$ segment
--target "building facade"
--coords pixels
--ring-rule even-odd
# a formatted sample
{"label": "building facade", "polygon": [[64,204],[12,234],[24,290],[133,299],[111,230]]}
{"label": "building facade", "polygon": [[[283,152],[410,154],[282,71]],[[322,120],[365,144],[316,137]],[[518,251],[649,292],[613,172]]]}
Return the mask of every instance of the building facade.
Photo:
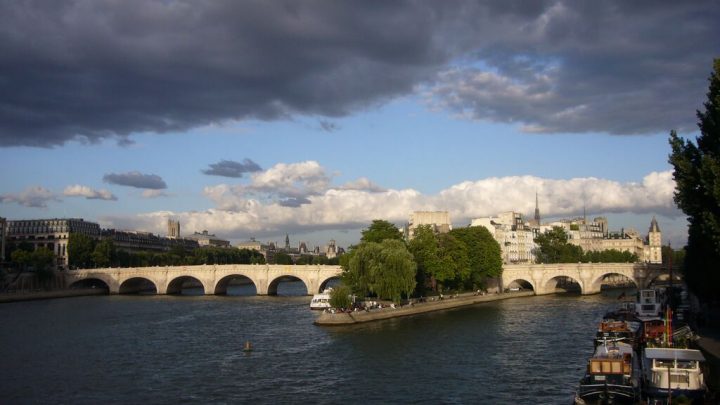
{"label": "building facade", "polygon": [[220,238],[213,234],[209,234],[207,230],[205,230],[201,233],[196,232],[184,238],[197,241],[198,245],[201,247],[230,247],[230,241]]}
{"label": "building facade", "polygon": [[70,235],[74,233],[83,234],[98,240],[101,236],[101,230],[98,224],[86,221],[80,218],[56,219],[43,219],[7,221],[7,244],[12,243],[16,245],[23,243],[27,243],[32,245],[33,249],[46,248],[53,252],[56,257],[56,267],[61,270],[68,269],[68,255],[67,246]]}
{"label": "building facade", "polygon": [[512,211],[500,213],[497,217],[486,217],[476,218],[471,220],[471,226],[480,226],[485,227],[500,245],[502,258],[505,264],[518,263],[533,263],[535,259],[534,251],[537,246],[533,240],[537,236],[538,228],[534,228],[524,222],[522,214]]}
{"label": "building facade", "polygon": [[102,230],[102,238],[111,240],[116,249],[122,250],[133,253],[146,251],[153,252],[165,252],[169,251],[175,247],[179,247],[187,252],[199,247],[198,241],[191,239],[164,237],[147,232],[137,231],[127,231],[111,229]]}
{"label": "building facade", "polygon": [[631,228],[627,229],[623,228],[619,231],[612,232],[608,230],[608,220],[604,217],[596,217],[591,222],[583,218],[557,221],[542,225],[539,231],[544,232],[554,227],[562,227],[568,235],[568,243],[581,247],[585,251],[602,251],[614,249],[623,252],[628,252],[636,255],[639,261],[656,264],[662,263],[661,245],[662,241],[660,229],[656,219],[652,218],[647,238],[643,238],[640,233]]}
{"label": "building facade", "polygon": [[414,211],[410,216],[406,229],[405,236],[407,240],[412,240],[414,237],[415,230],[420,226],[429,224],[435,233],[446,233],[452,230],[452,225],[448,211]]}
{"label": "building facade", "polygon": [[168,228],[167,237],[170,238],[176,239],[181,237],[180,234],[180,222],[175,220],[168,219]]}

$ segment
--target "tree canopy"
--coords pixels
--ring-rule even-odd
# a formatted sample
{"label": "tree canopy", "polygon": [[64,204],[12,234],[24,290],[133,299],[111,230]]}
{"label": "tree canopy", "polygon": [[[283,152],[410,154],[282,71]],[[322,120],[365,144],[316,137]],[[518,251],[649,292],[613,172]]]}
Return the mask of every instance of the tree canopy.
{"label": "tree canopy", "polygon": [[422,225],[415,229],[414,238],[408,243],[408,248],[413,255],[417,266],[418,275],[417,279],[420,284],[418,288],[423,289],[427,283],[436,290],[445,288],[460,289],[470,276],[470,266],[468,250],[466,245],[451,234],[435,234],[429,225]]}
{"label": "tree canopy", "polygon": [[626,251],[622,251],[615,249],[611,249],[596,251],[590,251],[584,252],[581,247],[568,243],[568,235],[562,227],[555,227],[536,237],[535,241],[538,247],[535,253],[537,263],[574,263],[581,262],[585,263],[589,262],[602,263],[633,263],[639,260],[637,254]]}
{"label": "tree canopy", "polygon": [[673,174],[676,185],[674,199],[677,205],[688,217],[688,239],[684,266],[685,270],[685,279],[692,290],[702,298],[711,298],[715,292],[714,288],[720,281],[720,92],[720,59],[714,59],[706,103],[704,103],[705,111],[697,111],[698,123],[700,133],[695,142],[679,137],[675,131],[671,131],[669,141],[672,151],[668,159],[674,169]]}
{"label": "tree canopy", "polygon": [[568,235],[562,227],[553,227],[553,228],[539,235],[534,239],[538,247],[535,254],[537,263],[564,263],[581,262],[583,258],[582,248],[568,243]]}
{"label": "tree canopy", "polygon": [[385,220],[376,219],[372,221],[372,223],[368,228],[363,230],[362,233],[361,242],[374,242],[379,243],[386,239],[397,240],[403,240],[403,236],[396,226]]}
{"label": "tree canopy", "polygon": [[472,227],[456,228],[448,233],[464,244],[467,250],[469,265],[469,273],[464,282],[465,288],[470,288],[475,289],[485,284],[485,278],[492,277],[499,277],[502,273],[502,258],[501,249],[498,243],[486,228],[479,226],[470,226]]}
{"label": "tree canopy", "polygon": [[[148,251],[130,252],[116,248],[112,240],[106,239],[97,241],[85,235],[74,233],[70,235],[68,245],[69,261],[71,268],[124,267],[168,266],[185,265],[214,264],[265,264],[265,259],[261,253],[253,250],[243,249],[212,247],[206,247],[196,248],[191,251],[187,251],[181,248],[175,247],[166,252]],[[292,264],[292,260],[287,255],[288,264]]]}
{"label": "tree canopy", "polygon": [[409,296],[415,287],[416,266],[412,256],[402,241],[390,239],[386,239],[380,242],[362,242],[347,254],[347,260],[343,260],[343,283],[351,288],[352,292],[361,296],[375,295],[382,299],[389,299],[399,303],[402,296]]}
{"label": "tree canopy", "polygon": [[351,291],[348,287],[343,284],[341,284],[334,287],[330,293],[330,297],[329,302],[332,308],[350,308],[352,304]]}
{"label": "tree canopy", "polygon": [[94,267],[92,257],[95,247],[95,241],[89,236],[78,233],[70,233],[68,240],[67,250],[68,254],[68,260],[70,268],[85,268]]}

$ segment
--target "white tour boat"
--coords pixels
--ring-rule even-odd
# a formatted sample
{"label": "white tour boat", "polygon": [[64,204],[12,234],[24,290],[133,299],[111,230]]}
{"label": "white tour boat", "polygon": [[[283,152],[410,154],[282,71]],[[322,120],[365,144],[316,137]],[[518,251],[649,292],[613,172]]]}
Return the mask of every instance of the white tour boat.
{"label": "white tour boat", "polygon": [[659,291],[654,289],[643,289],[638,292],[638,299],[635,305],[635,309],[636,317],[642,322],[661,319],[662,313],[662,301]]}
{"label": "white tour boat", "polygon": [[321,293],[313,295],[313,297],[310,304],[310,308],[314,310],[319,310],[331,308],[330,301],[330,293],[332,292],[332,288],[327,288]]}

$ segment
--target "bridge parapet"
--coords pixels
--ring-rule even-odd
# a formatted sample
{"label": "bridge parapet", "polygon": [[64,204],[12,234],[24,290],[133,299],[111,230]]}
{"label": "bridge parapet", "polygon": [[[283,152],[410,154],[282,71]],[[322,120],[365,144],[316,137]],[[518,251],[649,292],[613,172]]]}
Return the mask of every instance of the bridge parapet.
{"label": "bridge parapet", "polygon": [[183,280],[190,278],[198,281],[202,286],[206,295],[222,293],[226,290],[228,280],[233,277],[246,277],[255,285],[257,295],[276,294],[278,281],[285,277],[293,277],[302,281],[305,285],[309,295],[319,292],[330,279],[339,277],[342,272],[341,266],[313,265],[287,265],[231,264],[225,265],[165,266],[146,267],[85,269],[64,271],[65,282],[68,286],[83,280],[94,279],[100,280],[108,286],[111,294],[117,294],[121,292],[121,286],[130,279],[144,279],[154,284],[158,295],[178,292]]}
{"label": "bridge parapet", "polygon": [[537,295],[550,294],[554,293],[558,282],[561,277],[568,277],[574,280],[580,285],[582,294],[594,294],[599,293],[605,276],[615,274],[624,276],[633,281],[638,288],[645,288],[657,277],[668,274],[668,269],[662,265],[642,263],[560,263],[556,264],[511,264],[503,266],[502,286],[505,290],[513,281],[524,281],[531,285]]}

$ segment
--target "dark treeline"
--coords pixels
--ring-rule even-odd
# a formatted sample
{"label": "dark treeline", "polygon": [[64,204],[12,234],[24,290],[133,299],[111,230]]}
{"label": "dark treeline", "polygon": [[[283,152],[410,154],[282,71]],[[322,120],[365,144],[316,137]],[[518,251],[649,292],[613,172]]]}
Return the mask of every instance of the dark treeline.
{"label": "dark treeline", "polygon": [[129,252],[116,248],[111,240],[103,240],[97,241],[85,235],[71,233],[68,244],[69,264],[70,268],[127,267],[167,266],[186,265],[215,264],[265,264],[265,259],[261,253],[253,250],[243,249],[208,247],[197,248],[191,251],[176,247],[167,252]]}
{"label": "dark treeline", "polygon": [[592,251],[584,252],[581,247],[568,243],[568,238],[566,233],[561,227],[552,227],[554,228],[536,237],[535,241],[538,247],[535,253],[537,263],[587,263],[591,262],[598,263],[630,263],[637,262],[639,259],[635,253],[613,249],[601,251]]}

